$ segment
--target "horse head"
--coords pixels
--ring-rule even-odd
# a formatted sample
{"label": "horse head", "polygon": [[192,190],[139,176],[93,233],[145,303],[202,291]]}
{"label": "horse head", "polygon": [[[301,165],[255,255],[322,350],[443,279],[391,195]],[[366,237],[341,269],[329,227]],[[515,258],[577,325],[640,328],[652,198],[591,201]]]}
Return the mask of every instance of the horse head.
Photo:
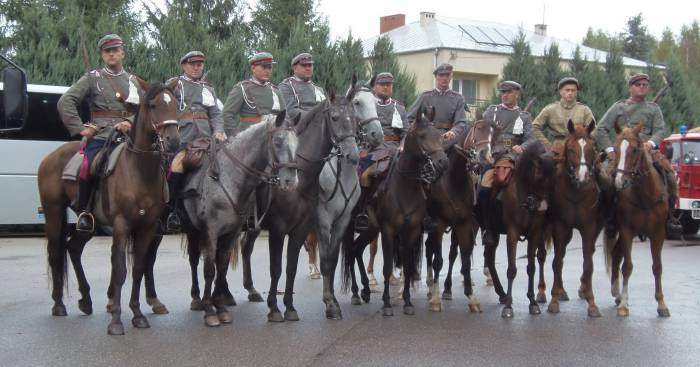
{"label": "horse head", "polygon": [[332,92],[328,105],[327,110],[328,125],[331,132],[331,138],[337,155],[348,160],[353,164],[359,163],[359,150],[356,139],[356,125],[351,119],[353,108],[350,103],[351,100],[346,97],[338,97]]}
{"label": "horse head", "polygon": [[367,139],[367,143],[371,146],[377,146],[383,142],[384,137],[383,130],[380,123],[376,109],[376,98],[372,89],[374,77],[369,84],[357,80],[356,74],[353,74],[351,85],[348,90],[345,99],[351,103],[353,110],[353,116],[357,124],[361,131],[361,135]]}
{"label": "horse head", "polygon": [[595,127],[595,121],[593,118],[587,126],[575,126],[571,120],[568,121],[567,126],[569,133],[565,141],[564,160],[565,167],[575,186],[579,187],[584,184],[592,180],[593,169],[596,158],[595,144],[591,136],[592,131]]}
{"label": "horse head", "polygon": [[644,157],[644,148],[642,139],[640,134],[644,124],[640,123],[635,128],[627,128],[621,129],[616,123],[615,127],[618,134],[614,147],[615,157],[614,164],[616,168],[614,172],[614,182],[617,190],[621,190],[631,185],[634,180],[640,175],[640,166]]}
{"label": "horse head", "polygon": [[142,100],[136,120],[135,127],[132,132],[134,142],[138,143],[140,139],[135,135],[140,134],[149,137],[150,141],[156,139],[159,148],[174,154],[179,149],[180,141],[177,119],[178,113],[177,104],[177,100],[173,92],[175,85],[171,83],[167,85],[157,82],[151,84],[139,79],[138,81],[142,89],[146,91],[146,95]]}
{"label": "horse head", "polygon": [[492,149],[491,150],[492,132],[490,124],[486,121],[482,119],[478,119],[469,131],[465,139],[464,148],[474,165],[474,169],[477,170],[486,165],[493,164]]}
{"label": "horse head", "polygon": [[268,135],[267,143],[270,156],[267,158],[270,160],[273,171],[279,179],[279,186],[282,191],[291,191],[295,189],[298,183],[297,169],[295,160],[298,143],[297,136],[292,122],[285,119],[286,113],[283,109],[277,116],[271,115],[266,115],[266,120]]}
{"label": "horse head", "polygon": [[543,197],[549,192],[553,183],[554,165],[554,160],[550,152],[549,154],[540,142],[535,142],[527,146],[517,161],[514,174],[518,183],[523,186],[526,192],[531,193],[541,193]]}
{"label": "horse head", "polygon": [[420,170],[422,180],[427,183],[435,182],[448,168],[448,159],[443,149],[441,139],[442,132],[435,128],[433,124],[429,122],[434,115],[435,108],[432,106],[420,109],[417,114],[415,121],[407,133],[402,154],[410,156],[414,160],[422,163]]}

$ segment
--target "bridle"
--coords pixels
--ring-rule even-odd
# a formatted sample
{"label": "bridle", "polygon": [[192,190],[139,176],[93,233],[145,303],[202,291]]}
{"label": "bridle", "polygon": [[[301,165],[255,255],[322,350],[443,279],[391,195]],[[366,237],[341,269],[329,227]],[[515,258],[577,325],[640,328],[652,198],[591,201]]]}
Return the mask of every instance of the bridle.
{"label": "bridle", "polygon": [[[564,163],[567,170],[567,174],[576,189],[580,189],[584,182],[580,181],[577,176],[576,172],[581,166],[585,166],[587,168],[586,177],[590,179],[593,171],[593,163],[586,160],[582,163],[580,159],[575,163],[571,163],[569,159],[569,151],[568,147],[571,141],[576,141],[582,138],[577,138],[572,136],[567,139],[564,146]],[[585,156],[585,152],[581,152]],[[589,143],[593,144],[592,142]]]}
{"label": "bridle", "polygon": [[[418,170],[408,170],[401,168],[399,159],[397,159],[397,172],[403,175],[418,174],[418,180],[426,184],[434,183],[439,177],[439,173],[435,163],[432,158],[432,155],[442,150],[442,147],[432,150],[428,150],[422,145],[420,141],[416,141],[421,154],[421,161],[424,163],[420,165]],[[416,132],[415,124],[408,132],[407,136],[415,136]]]}
{"label": "bridle", "polygon": [[[174,119],[170,119],[159,121],[155,120],[153,114],[149,112],[148,123],[150,123],[154,132],[153,137],[153,142],[150,149],[141,149],[134,146],[133,140],[129,134],[123,134],[127,143],[126,149],[137,154],[151,154],[164,156],[167,155],[164,140],[161,134],[169,126],[178,126],[178,121]],[[139,123],[138,111],[134,117],[135,124]],[[148,108],[153,110],[154,106],[151,101],[148,101]],[[158,95],[169,92],[169,89],[164,88]]]}
{"label": "bridle", "polygon": [[[365,127],[369,124],[374,121],[380,121],[378,116],[372,116],[365,119],[360,120],[355,117],[357,115],[353,104],[353,116],[356,120],[355,122],[358,129],[356,136],[361,144],[365,144],[367,135],[365,131]],[[355,91],[355,95],[359,92],[365,92],[370,93],[374,96],[374,91],[366,86],[359,86]]]}
{"label": "bridle", "polygon": [[[636,148],[639,153],[636,157],[632,165],[633,168],[629,170],[615,168],[612,179],[614,183],[617,174],[622,174],[624,178],[626,175],[630,177],[630,179],[623,182],[623,186],[618,191],[624,190],[632,186],[638,182],[641,178],[649,175],[650,170],[642,171],[641,163],[643,158],[644,153],[642,143],[640,139],[636,139]],[[617,158],[619,164],[620,155],[618,153]]]}

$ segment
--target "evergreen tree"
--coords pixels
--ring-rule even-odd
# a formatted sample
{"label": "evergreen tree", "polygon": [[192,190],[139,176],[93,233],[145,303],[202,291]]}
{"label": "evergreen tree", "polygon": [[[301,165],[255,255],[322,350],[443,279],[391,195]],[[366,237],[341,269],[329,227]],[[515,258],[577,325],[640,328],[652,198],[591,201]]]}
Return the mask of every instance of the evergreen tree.
{"label": "evergreen tree", "polygon": [[649,61],[652,53],[656,46],[656,40],[648,32],[646,27],[643,23],[644,21],[641,13],[627,20],[627,27],[626,31],[623,35],[623,47],[625,55],[632,58],[645,61]]}
{"label": "evergreen tree", "polygon": [[395,79],[393,90],[393,97],[408,106],[412,105],[415,99],[416,84],[415,75],[412,74],[399,64],[398,59],[393,49],[393,43],[386,35],[378,38],[369,57],[371,73],[375,75],[382,72],[391,72]]}
{"label": "evergreen tree", "polygon": [[[536,64],[535,57],[532,55],[530,46],[526,38],[525,34],[521,31],[514,39],[512,47],[513,51],[502,71],[503,80],[514,80],[521,84],[523,88],[521,95],[521,101],[524,104],[534,97],[537,97],[538,89],[541,84],[543,69]],[[493,103],[501,103],[497,93],[494,93]],[[534,111],[531,108],[530,112],[534,115],[540,110]],[[543,103],[541,100],[536,103]]]}
{"label": "evergreen tree", "polygon": [[669,28],[665,28],[663,32],[662,37],[654,53],[652,60],[655,62],[660,63],[665,65],[669,62],[671,55],[678,52],[678,47],[676,43],[675,36]]}

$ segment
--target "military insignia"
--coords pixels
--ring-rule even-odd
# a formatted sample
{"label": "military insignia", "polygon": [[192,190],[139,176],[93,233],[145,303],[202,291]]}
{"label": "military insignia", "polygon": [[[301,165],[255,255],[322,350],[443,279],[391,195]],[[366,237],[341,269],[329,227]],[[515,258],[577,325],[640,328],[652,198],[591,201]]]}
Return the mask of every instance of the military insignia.
{"label": "military insignia", "polygon": [[515,122],[513,129],[513,134],[516,135],[522,135],[523,133],[523,121],[519,115]]}
{"label": "military insignia", "polygon": [[273,98],[273,103],[272,110],[280,110],[280,103],[279,98],[276,93],[273,92],[272,94]]}
{"label": "military insignia", "polygon": [[[129,91],[128,96],[125,102],[128,103],[136,105],[140,104],[139,93],[138,95],[138,90],[132,79],[133,78],[129,78]],[[120,98],[120,92],[116,92],[117,98]]]}
{"label": "military insignia", "polygon": [[325,96],[320,88],[314,86],[316,101],[317,102],[321,102],[325,100]]}
{"label": "military insignia", "polygon": [[217,103],[216,102],[213,95],[207,88],[203,87],[202,90],[202,105],[209,107],[213,106]]}
{"label": "military insignia", "polygon": [[394,112],[393,114],[391,126],[394,128],[398,128],[399,129],[403,128],[403,122],[400,115],[398,110],[396,107],[396,103],[394,103]]}

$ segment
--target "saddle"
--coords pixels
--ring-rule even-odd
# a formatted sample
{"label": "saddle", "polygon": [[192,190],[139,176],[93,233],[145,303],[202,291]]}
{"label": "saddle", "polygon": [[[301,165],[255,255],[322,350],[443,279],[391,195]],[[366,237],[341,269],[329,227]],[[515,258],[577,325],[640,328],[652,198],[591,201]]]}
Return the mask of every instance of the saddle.
{"label": "saddle", "polygon": [[[112,146],[112,149],[102,149],[95,157],[95,158],[86,172],[88,177],[96,176],[107,177],[112,174],[120,156],[126,145],[122,143],[117,144]],[[83,173],[81,172],[84,165],[87,165],[87,157],[80,151],[75,153],[65,166],[62,173],[62,179],[69,181],[77,181],[78,179]],[[103,159],[107,159],[106,165],[102,165],[101,163]],[[100,166],[104,167],[102,172],[98,172]]]}
{"label": "saddle", "polygon": [[376,151],[371,153],[372,167],[372,172],[373,176],[377,178],[381,178],[385,176],[388,172],[391,162],[397,151],[397,148],[393,146],[384,146]]}
{"label": "saddle", "polygon": [[210,150],[212,140],[208,137],[201,137],[203,138],[198,138],[188,144],[186,154],[182,162],[184,169],[187,171],[195,170],[202,165],[203,158],[206,152]]}

